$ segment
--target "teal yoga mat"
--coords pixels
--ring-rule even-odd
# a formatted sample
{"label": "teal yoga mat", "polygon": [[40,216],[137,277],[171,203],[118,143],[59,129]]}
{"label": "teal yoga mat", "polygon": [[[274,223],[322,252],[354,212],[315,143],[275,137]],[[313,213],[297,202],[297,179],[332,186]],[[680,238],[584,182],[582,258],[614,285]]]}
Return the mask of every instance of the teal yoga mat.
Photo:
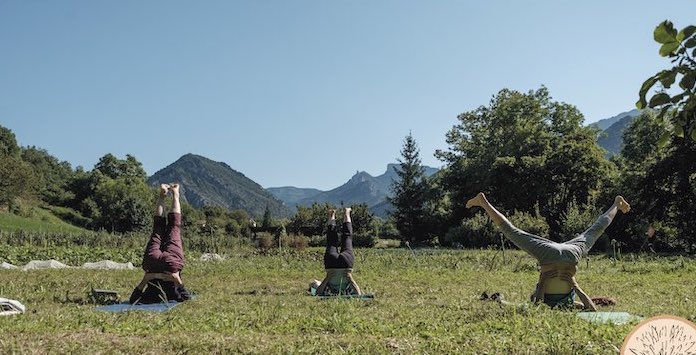
{"label": "teal yoga mat", "polygon": [[580,318],[593,323],[608,323],[620,325],[625,324],[630,322],[639,321],[643,319],[643,317],[635,315],[625,312],[581,312],[576,314]]}
{"label": "teal yoga mat", "polygon": [[353,295],[349,294],[345,294],[343,295],[323,296],[319,296],[319,298],[324,300],[329,299],[353,299],[370,300],[374,299],[374,295],[373,294]]}
{"label": "teal yoga mat", "polygon": [[166,312],[182,303],[183,302],[179,302],[174,301],[167,303],[141,304],[131,304],[126,302],[96,307],[95,310],[99,311],[117,313],[131,311],[139,311],[156,312],[160,313],[162,312]]}

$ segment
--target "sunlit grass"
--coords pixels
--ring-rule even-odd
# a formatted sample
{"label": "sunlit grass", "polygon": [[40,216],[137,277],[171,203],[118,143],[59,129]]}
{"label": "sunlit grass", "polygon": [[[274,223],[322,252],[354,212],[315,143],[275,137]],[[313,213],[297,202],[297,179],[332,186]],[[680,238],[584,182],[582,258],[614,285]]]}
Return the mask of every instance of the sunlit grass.
{"label": "sunlit grass", "polygon": [[[225,262],[200,263],[191,255],[183,276],[187,287],[198,294],[197,298],[163,314],[133,312],[121,314],[95,312],[93,305],[81,304],[91,287],[117,290],[126,299],[141,276],[141,271],[93,271],[78,269],[37,271],[0,271],[0,296],[18,299],[28,306],[27,314],[0,318],[0,353],[150,353],[175,352],[208,353],[388,353],[615,354],[633,325],[599,325],[587,323],[570,313],[532,306],[522,311],[477,300],[482,291],[503,293],[509,302],[525,302],[537,278],[534,261],[522,253],[507,251],[505,257],[494,251],[451,251],[388,249],[374,250],[358,249],[354,275],[361,288],[376,295],[373,301],[343,300],[321,300],[305,295],[309,280],[323,277],[321,248],[313,248],[302,252],[289,251],[261,257],[246,250],[228,254]],[[681,258],[624,257],[620,262],[599,255],[590,257],[589,267],[583,262],[577,279],[592,296],[613,296],[619,303],[607,310],[625,311],[648,317],[661,314],[670,314],[696,321],[696,308],[694,304],[696,260]]]}
{"label": "sunlit grass", "polygon": [[50,211],[35,207],[31,209],[32,217],[25,217],[10,213],[4,212],[0,212],[0,230],[7,232],[21,231],[28,232],[42,232],[83,233],[88,231],[70,224],[53,215]]}

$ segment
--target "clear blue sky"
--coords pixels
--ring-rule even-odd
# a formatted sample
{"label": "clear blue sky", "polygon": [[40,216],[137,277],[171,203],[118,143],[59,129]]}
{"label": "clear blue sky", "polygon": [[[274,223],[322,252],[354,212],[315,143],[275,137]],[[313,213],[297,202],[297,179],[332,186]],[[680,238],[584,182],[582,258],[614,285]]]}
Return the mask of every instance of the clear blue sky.
{"label": "clear blue sky", "polygon": [[435,150],[446,148],[445,134],[456,122],[456,115],[486,104],[502,87],[525,91],[547,86],[555,100],[577,105],[589,123],[633,108],[641,82],[655,72],[669,66],[669,61],[659,57],[651,33],[658,23],[669,18],[678,29],[694,23],[695,1],[602,0],[456,1],[357,0],[137,1],[52,1],[0,0],[0,124],[14,131],[20,144],[42,147],[60,159],[90,170],[103,154],[134,155],[150,175],[189,152],[224,162],[267,188],[286,185],[330,189],[340,185],[359,169],[378,176],[398,157],[402,142],[410,130],[420,146],[423,163],[436,167],[442,164],[432,156]]}

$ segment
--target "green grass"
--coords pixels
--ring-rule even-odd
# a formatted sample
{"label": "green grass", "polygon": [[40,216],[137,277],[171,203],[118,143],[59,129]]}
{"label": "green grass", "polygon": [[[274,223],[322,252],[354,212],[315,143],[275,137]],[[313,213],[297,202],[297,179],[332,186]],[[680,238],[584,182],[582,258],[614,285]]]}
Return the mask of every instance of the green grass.
{"label": "green grass", "polygon": [[85,233],[87,230],[77,227],[66,222],[57,217],[47,210],[37,207],[32,207],[29,212],[30,216],[28,217],[21,216],[6,212],[0,212],[0,231],[11,232],[19,231],[30,232],[78,233]]}
{"label": "green grass", "polygon": [[[500,291],[511,302],[524,302],[528,297],[537,278],[535,262],[521,252],[506,252],[506,261],[493,251],[455,251],[387,249],[357,249],[355,276],[362,289],[377,295],[373,301],[343,300],[321,300],[304,294],[310,280],[323,278],[322,249],[313,248],[302,252],[290,251],[263,256],[246,251],[228,255],[228,259],[220,263],[200,263],[191,254],[183,276],[187,287],[198,294],[197,298],[163,314],[133,312],[118,314],[94,312],[94,305],[78,303],[91,287],[114,289],[125,299],[142,275],[141,271],[93,271],[77,269],[36,271],[0,271],[0,296],[20,299],[28,308],[28,313],[18,316],[0,318],[0,353],[193,353],[355,353],[368,354],[391,353],[534,354],[615,354],[633,325],[594,325],[577,318],[574,313],[551,310],[544,306],[531,306],[523,311],[477,300],[482,291]],[[619,304],[608,309],[647,316],[670,314],[696,321],[696,307],[694,303],[696,260],[681,258],[627,257],[617,263],[603,255],[591,256],[589,266],[581,262],[578,281],[589,294],[615,297]]]}

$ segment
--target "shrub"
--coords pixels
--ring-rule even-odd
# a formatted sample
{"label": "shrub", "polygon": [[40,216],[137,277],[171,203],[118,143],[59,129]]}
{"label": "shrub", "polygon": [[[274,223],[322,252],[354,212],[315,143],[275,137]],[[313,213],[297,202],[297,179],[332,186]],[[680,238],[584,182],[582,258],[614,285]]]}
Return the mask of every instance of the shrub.
{"label": "shrub", "polygon": [[[470,218],[464,219],[460,225],[449,229],[440,241],[443,246],[453,247],[478,248],[493,246],[498,247],[501,245],[501,240],[502,234],[499,228],[495,226],[488,216],[484,214],[479,213]],[[512,224],[519,228],[528,232],[534,234],[544,237],[548,236],[549,227],[544,218],[538,215],[535,216],[525,212],[519,212],[515,211],[509,218]],[[508,241],[503,239],[507,246],[512,244]]]}
{"label": "shrub", "polygon": [[258,232],[256,235],[256,245],[259,249],[263,250],[267,250],[269,249],[277,246],[277,244],[273,235],[267,232]]}
{"label": "shrub", "polygon": [[509,218],[510,222],[518,228],[523,230],[529,233],[543,237],[548,239],[549,233],[549,226],[545,219],[537,213],[534,215],[524,212],[515,211]]}
{"label": "shrub", "polygon": [[92,219],[83,216],[78,212],[71,208],[54,206],[50,206],[49,209],[52,213],[61,219],[75,225],[86,228],[90,226],[92,222]]}
{"label": "shrub", "polygon": [[281,246],[288,247],[299,250],[305,250],[309,245],[309,240],[311,239],[302,235],[290,235],[286,236],[281,236]]}
{"label": "shrub", "polygon": [[325,247],[326,243],[326,236],[324,235],[316,235],[309,237],[308,242],[310,247]]}
{"label": "shrub", "polygon": [[372,234],[364,233],[353,234],[353,245],[356,247],[366,247],[370,248],[375,246],[378,242],[378,238]]}
{"label": "shrub", "polygon": [[588,207],[583,209],[573,200],[568,206],[567,210],[561,217],[560,229],[559,234],[562,240],[560,241],[565,241],[573,238],[588,228],[596,219],[600,213],[596,208]]}
{"label": "shrub", "polygon": [[456,247],[478,248],[494,244],[499,244],[499,237],[490,219],[485,215],[480,213],[469,219],[464,219],[460,225],[449,229],[440,241],[443,246]]}

